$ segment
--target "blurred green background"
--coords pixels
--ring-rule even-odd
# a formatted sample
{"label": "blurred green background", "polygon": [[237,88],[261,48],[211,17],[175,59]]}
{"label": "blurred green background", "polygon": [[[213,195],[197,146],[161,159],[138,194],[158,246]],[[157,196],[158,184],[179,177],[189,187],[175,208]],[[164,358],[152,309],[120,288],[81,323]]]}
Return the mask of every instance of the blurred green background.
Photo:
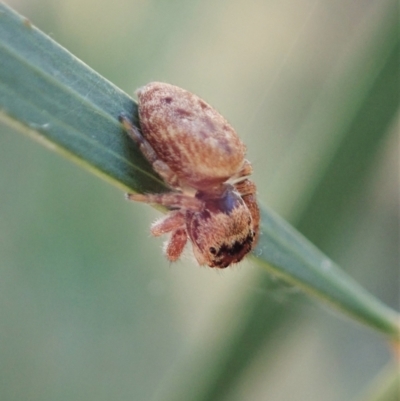
{"label": "blurred green background", "polygon": [[[84,170],[4,126],[0,126],[0,400],[163,400],[166,393],[172,401],[175,387],[193,394],[192,382],[203,382],[202,368],[205,378],[219,361],[218,346],[229,340],[230,330],[240,330],[246,319],[248,299],[261,299],[292,313],[260,347],[224,396],[208,400],[339,401],[357,396],[390,360],[390,351],[381,336],[304,298],[294,289],[281,286],[249,261],[222,272],[197,267],[188,252],[182,260],[170,266],[161,253],[162,239],[149,238],[149,224],[160,214],[147,206],[125,202],[121,192]],[[325,174],[349,129],[347,99],[367,97],[368,90],[355,93],[351,84],[358,80],[360,63],[380,61],[379,33],[386,29],[388,12],[395,2],[364,0],[276,1],[258,0],[212,1],[86,0],[10,0],[6,2],[106,78],[129,93],[151,80],[166,81],[193,91],[218,109],[233,125],[248,147],[248,158],[252,161],[260,199],[294,224],[372,293],[398,310],[399,282],[399,120],[398,111],[373,143],[368,156],[354,152],[354,165],[363,167],[356,185],[350,192],[343,181],[332,180],[327,201],[340,194],[341,204],[322,203],[322,214],[311,207]]]}

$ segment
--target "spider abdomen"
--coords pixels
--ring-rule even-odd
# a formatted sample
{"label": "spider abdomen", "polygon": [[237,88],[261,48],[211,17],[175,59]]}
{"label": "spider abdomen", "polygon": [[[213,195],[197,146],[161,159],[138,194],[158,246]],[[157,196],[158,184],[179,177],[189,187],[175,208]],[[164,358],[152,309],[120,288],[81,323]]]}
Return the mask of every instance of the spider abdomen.
{"label": "spider abdomen", "polygon": [[137,92],[140,106],[139,111],[141,129],[144,136],[154,149],[160,159],[168,165],[185,184],[199,189],[222,183],[237,173],[243,165],[246,148],[237,135],[235,131],[222,115],[197,96],[183,89],[168,84],[153,82],[141,88]]}

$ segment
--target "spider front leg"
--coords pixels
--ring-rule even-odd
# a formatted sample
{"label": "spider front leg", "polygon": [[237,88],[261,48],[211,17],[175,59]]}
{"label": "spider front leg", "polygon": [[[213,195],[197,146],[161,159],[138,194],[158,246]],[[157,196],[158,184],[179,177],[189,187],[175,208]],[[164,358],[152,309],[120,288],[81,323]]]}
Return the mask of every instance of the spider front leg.
{"label": "spider front leg", "polygon": [[250,180],[246,178],[234,184],[235,189],[239,192],[242,197],[246,196],[247,195],[255,195],[256,193],[256,185]]}
{"label": "spider front leg", "polygon": [[259,235],[260,216],[260,212],[256,198],[256,185],[251,181],[247,179],[243,179],[245,180],[239,182],[234,185],[236,189],[240,194],[242,198],[249,210],[252,217],[252,227],[255,234],[254,243],[253,247],[257,243]]}
{"label": "spider front leg", "polygon": [[166,243],[164,250],[167,258],[172,262],[177,260],[180,256],[184,248],[188,238],[185,226],[186,226],[185,209],[188,209],[192,211],[200,211],[204,206],[202,201],[194,197],[178,193],[170,192],[172,193],[158,194],[127,194],[127,198],[131,200],[162,205],[171,208],[184,209],[182,210],[172,211],[165,217],[155,222],[151,227],[151,231],[154,236],[159,236],[167,233],[172,232],[170,239]]}
{"label": "spider front leg", "polygon": [[151,233],[156,237],[170,232],[185,227],[186,224],[185,215],[182,211],[174,211],[176,212],[171,211],[165,216],[153,223],[151,227]]}
{"label": "spider front leg", "polygon": [[125,115],[120,115],[119,119],[122,124],[128,135],[139,147],[139,148],[148,161],[150,162],[153,168],[164,180],[167,183],[172,187],[179,187],[179,179],[166,163],[159,159],[156,153],[150,143],[146,140],[137,127],[135,127],[129,119]]}
{"label": "spider front leg", "polygon": [[168,233],[172,231],[172,234],[170,238],[165,244],[164,251],[167,257],[171,262],[178,260],[186,244],[188,238],[187,233],[185,228],[186,222],[184,213],[180,211],[175,212],[171,212],[165,217],[155,222],[151,227],[151,231],[154,236],[159,236]]}
{"label": "spider front leg", "polygon": [[173,232],[170,239],[166,242],[164,250],[166,257],[172,262],[176,261],[181,255],[186,244],[188,238],[186,230],[182,228]]}

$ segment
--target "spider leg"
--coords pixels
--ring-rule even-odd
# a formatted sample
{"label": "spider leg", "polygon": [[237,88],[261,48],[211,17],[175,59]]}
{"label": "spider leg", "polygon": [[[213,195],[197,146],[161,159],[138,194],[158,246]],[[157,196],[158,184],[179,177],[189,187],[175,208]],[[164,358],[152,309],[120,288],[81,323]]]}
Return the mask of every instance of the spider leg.
{"label": "spider leg", "polygon": [[248,176],[252,174],[253,170],[251,163],[246,159],[245,159],[241,168],[231,179],[234,180],[238,180],[243,179]]}
{"label": "spider leg", "polygon": [[119,115],[119,119],[122,124],[128,135],[139,147],[142,153],[151,164],[154,170],[172,187],[179,187],[179,180],[175,173],[173,172],[167,164],[160,159],[151,145],[144,137],[141,133],[137,127],[135,127],[129,119],[123,115]]}
{"label": "spider leg", "polygon": [[248,179],[244,179],[244,180],[238,182],[234,184],[235,189],[239,192],[242,197],[248,195],[255,195],[256,191],[256,186],[253,182]]}
{"label": "spider leg", "polygon": [[251,214],[252,218],[252,227],[255,234],[254,242],[253,243],[253,247],[257,243],[259,235],[260,216],[260,212],[256,198],[256,186],[251,180],[245,179],[244,181],[240,181],[234,185],[235,187],[241,195],[243,200],[248,208]]}
{"label": "spider leg", "polygon": [[168,192],[170,193],[154,194],[126,194],[127,199],[146,203],[157,204],[171,208],[180,208],[189,209],[193,211],[198,211],[202,210],[203,206],[203,201],[192,196],[187,195],[177,192]]}
{"label": "spider leg", "polygon": [[151,229],[151,233],[155,236],[159,236],[181,228],[185,226],[186,222],[184,213],[178,211],[175,212],[171,212],[166,216],[158,220],[152,224]]}
{"label": "spider leg", "polygon": [[185,246],[188,238],[186,230],[183,228],[181,228],[176,230],[172,233],[171,238],[166,243],[165,249],[165,253],[167,257],[171,262],[175,261],[179,258],[182,253]]}

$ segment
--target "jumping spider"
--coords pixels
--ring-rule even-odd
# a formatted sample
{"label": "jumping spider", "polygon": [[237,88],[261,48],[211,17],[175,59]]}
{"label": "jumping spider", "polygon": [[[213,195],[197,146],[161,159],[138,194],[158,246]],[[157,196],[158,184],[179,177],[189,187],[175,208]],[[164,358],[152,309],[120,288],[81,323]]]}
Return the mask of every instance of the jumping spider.
{"label": "jumping spider", "polygon": [[137,144],[154,169],[171,188],[170,192],[159,194],[128,194],[127,198],[135,201],[163,205],[171,210],[167,215],[153,224],[150,230],[155,237],[171,232],[171,236],[165,247],[166,256],[172,262],[179,258],[188,239],[192,242],[194,254],[199,264],[219,268],[224,268],[241,260],[254,246],[258,238],[260,216],[255,194],[256,190],[255,184],[246,178],[252,171],[251,163],[245,159],[245,147],[230,124],[214,109],[196,95],[175,86],[164,83],[152,82],[137,91],[141,132],[124,116],[120,115],[120,120],[128,134]]}

